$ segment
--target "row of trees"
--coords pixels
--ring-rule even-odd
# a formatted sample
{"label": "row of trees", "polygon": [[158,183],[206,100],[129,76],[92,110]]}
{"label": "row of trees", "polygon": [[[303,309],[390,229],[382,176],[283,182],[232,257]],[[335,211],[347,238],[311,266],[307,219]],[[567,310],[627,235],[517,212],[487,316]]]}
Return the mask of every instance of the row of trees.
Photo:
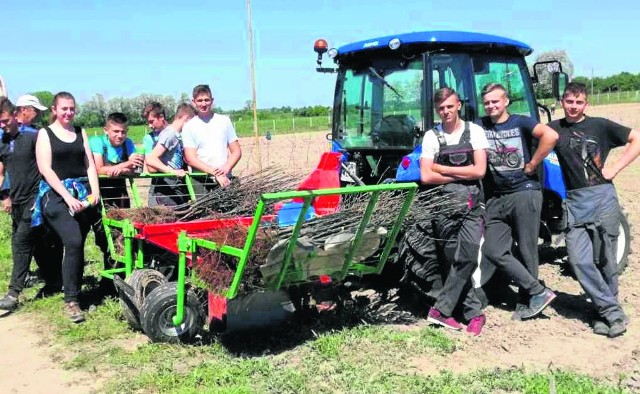
{"label": "row of trees", "polygon": [[601,93],[621,91],[635,91],[640,90],[640,73],[634,74],[627,72],[621,72],[621,73],[606,77],[594,77],[593,79],[583,76],[578,76],[574,78],[574,81],[585,83],[590,90],[593,85],[593,93]]}
{"label": "row of trees", "polygon": [[[78,111],[75,124],[82,127],[100,127],[104,125],[107,115],[112,112],[122,112],[127,116],[131,125],[138,125],[145,124],[146,120],[142,117],[142,112],[145,105],[153,101],[161,103],[166,109],[166,117],[171,120],[175,114],[175,110],[179,103],[188,102],[190,99],[187,93],[183,93],[177,100],[175,97],[150,94],[144,94],[131,98],[117,97],[107,100],[100,94],[96,94],[87,101],[78,105]],[[261,120],[276,119],[284,117],[298,117],[327,116],[330,112],[330,106],[311,106],[294,108],[286,107],[263,109],[258,110],[258,118]],[[220,108],[216,108],[216,112],[228,114],[233,121],[245,119],[252,119],[252,102],[248,101],[243,109],[230,111],[225,111]],[[48,107],[52,105],[54,95],[46,90],[32,93],[38,97],[42,104]],[[46,123],[47,119],[41,119],[41,123]]]}

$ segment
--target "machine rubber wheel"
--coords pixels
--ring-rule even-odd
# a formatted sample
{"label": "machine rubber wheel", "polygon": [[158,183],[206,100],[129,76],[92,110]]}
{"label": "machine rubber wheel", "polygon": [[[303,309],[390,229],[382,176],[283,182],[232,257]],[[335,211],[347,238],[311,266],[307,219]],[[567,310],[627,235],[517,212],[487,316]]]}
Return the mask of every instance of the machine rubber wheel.
{"label": "machine rubber wheel", "polygon": [[186,290],[185,299],[184,320],[180,326],[174,326],[172,319],[176,312],[177,308],[177,283],[171,282],[162,284],[149,293],[141,309],[140,317],[142,329],[149,338],[154,342],[177,343],[184,343],[192,341],[203,329],[205,318],[205,312],[202,304],[195,293],[190,289]]}
{"label": "machine rubber wheel", "polygon": [[147,269],[141,269],[139,270],[134,270],[130,276],[126,278],[125,282],[133,289],[133,295],[125,294],[119,297],[123,316],[132,328],[139,330],[142,328],[140,322],[140,310],[145,296],[158,286],[167,282],[166,278],[158,271]]}
{"label": "machine rubber wheel", "polygon": [[150,269],[141,269],[133,272],[130,277],[132,281],[128,283],[133,287],[135,294],[135,302],[139,309],[141,309],[145,299],[154,289],[163,284],[168,283],[168,281],[162,273],[156,270]]}
{"label": "machine rubber wheel", "polygon": [[617,260],[618,274],[622,274],[626,268],[628,264],[628,258],[631,253],[632,228],[627,215],[625,211],[621,209],[620,216],[620,234],[618,238],[616,256]]}
{"label": "machine rubber wheel", "polygon": [[133,329],[137,330],[141,330],[140,321],[140,314],[138,306],[135,303],[135,291],[129,284],[118,277],[114,277],[114,284],[117,280],[124,282],[121,286],[117,286],[118,296],[122,314],[124,318]]}

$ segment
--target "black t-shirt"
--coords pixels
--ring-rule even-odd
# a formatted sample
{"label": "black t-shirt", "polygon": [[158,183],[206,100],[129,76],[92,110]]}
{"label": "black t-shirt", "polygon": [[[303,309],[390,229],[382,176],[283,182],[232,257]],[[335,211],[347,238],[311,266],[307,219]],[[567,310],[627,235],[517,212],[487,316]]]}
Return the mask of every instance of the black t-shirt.
{"label": "black t-shirt", "polygon": [[14,135],[7,133],[2,134],[2,142],[0,145],[0,160],[3,164],[5,169],[5,173],[11,173],[11,183],[9,196],[14,204],[20,204],[28,202],[29,199],[37,195],[41,177],[37,167],[35,152],[35,146],[37,137],[37,133],[27,132],[19,132]]}
{"label": "black t-shirt", "polygon": [[488,153],[488,170],[483,181],[488,194],[497,193],[495,194],[509,193],[526,190],[539,190],[540,186],[536,174],[529,176],[524,173],[525,164],[530,161],[533,142],[533,129],[537,126],[538,121],[530,117],[519,115],[510,115],[506,122],[493,124],[489,116],[483,117],[477,123],[486,130],[486,134],[490,147]]}
{"label": "black t-shirt", "polygon": [[603,176],[601,172],[610,150],[617,147],[623,146],[627,143],[631,129],[604,118],[587,117],[579,123],[568,123],[565,118],[551,122],[549,126],[558,132],[560,138],[555,148],[561,167],[567,190],[573,190],[586,187],[609,183]]}

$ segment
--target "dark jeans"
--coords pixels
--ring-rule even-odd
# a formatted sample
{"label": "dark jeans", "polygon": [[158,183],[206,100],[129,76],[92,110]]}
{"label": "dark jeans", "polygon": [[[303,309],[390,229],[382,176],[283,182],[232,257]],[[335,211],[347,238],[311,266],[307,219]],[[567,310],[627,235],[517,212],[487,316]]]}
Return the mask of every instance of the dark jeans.
{"label": "dark jeans", "polygon": [[46,222],[55,232],[61,238],[64,249],[64,256],[62,262],[62,277],[64,289],[64,302],[77,301],[81,286],[84,266],[84,244],[89,230],[91,226],[91,218],[95,216],[96,207],[90,207],[81,212],[77,213],[73,216],[70,215],[69,208],[62,198],[62,197],[53,191],[49,191],[43,198],[43,214]]}
{"label": "dark jeans", "polygon": [[581,286],[592,300],[600,316],[611,322],[624,318],[624,313],[618,301],[618,278],[616,253],[620,222],[620,209],[615,189],[612,184],[606,184],[575,190],[569,192],[566,202],[567,212],[567,222],[566,242],[569,261]]}
{"label": "dark jeans", "polygon": [[166,178],[153,178],[149,195],[149,207],[160,205],[167,206],[173,206],[180,205],[189,201],[189,193],[184,178],[174,178],[168,177]]}
{"label": "dark jeans", "polygon": [[[447,316],[451,316],[457,305],[461,302],[463,309],[463,316],[467,321],[482,314],[482,304],[475,292],[471,279],[472,274],[477,267],[481,240],[484,226],[484,208],[477,196],[473,200],[473,208],[464,208],[457,212],[438,217],[433,223],[434,235],[436,236],[439,252],[442,257],[441,262],[441,271],[443,275],[443,285],[434,307]],[[468,190],[476,190],[474,187]]]}
{"label": "dark jeans", "polygon": [[216,189],[220,187],[217,181],[211,176],[192,176],[191,178],[195,196],[196,196],[196,199],[201,197],[207,194],[211,191]]}
{"label": "dark jeans", "polygon": [[11,213],[12,219],[12,251],[13,265],[9,291],[14,297],[23,290],[26,277],[29,271],[32,255],[36,255],[36,260],[42,277],[47,285],[53,285],[60,282],[60,267],[62,256],[62,249],[57,241],[57,237],[47,236],[47,232],[44,226],[36,227],[31,227],[31,210],[36,196],[23,204],[13,204]]}
{"label": "dark jeans", "polygon": [[[538,190],[531,190],[512,193],[489,198],[486,205],[485,239],[482,252],[484,257],[512,278],[519,287],[521,294],[521,302],[526,303],[530,295],[537,294],[545,289],[538,279],[538,269],[539,263],[538,242],[542,201],[542,193]],[[512,253],[515,240],[517,247],[517,257]]]}

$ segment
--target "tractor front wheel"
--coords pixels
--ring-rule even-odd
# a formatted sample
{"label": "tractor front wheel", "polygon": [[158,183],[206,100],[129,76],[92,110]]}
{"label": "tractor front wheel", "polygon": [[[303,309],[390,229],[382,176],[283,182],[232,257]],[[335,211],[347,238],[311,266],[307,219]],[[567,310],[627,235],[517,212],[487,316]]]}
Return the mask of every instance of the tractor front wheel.
{"label": "tractor front wheel", "polygon": [[205,318],[205,312],[202,304],[195,293],[190,289],[187,290],[185,295],[184,318],[181,324],[177,326],[174,325],[173,320],[177,310],[177,284],[174,282],[163,284],[155,288],[146,298],[141,310],[140,317],[142,329],[149,338],[154,342],[177,343],[183,343],[192,341],[203,329]]}

